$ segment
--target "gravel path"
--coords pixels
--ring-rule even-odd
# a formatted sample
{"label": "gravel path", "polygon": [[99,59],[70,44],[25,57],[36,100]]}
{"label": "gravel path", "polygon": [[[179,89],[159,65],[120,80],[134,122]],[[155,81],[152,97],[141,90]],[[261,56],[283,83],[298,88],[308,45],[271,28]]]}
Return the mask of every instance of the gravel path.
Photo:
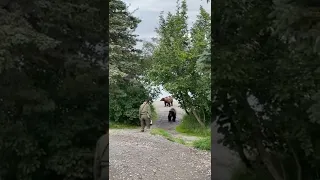
{"label": "gravel path", "polygon": [[[164,129],[172,134],[177,134],[176,129],[175,131],[176,126],[180,124],[183,116],[185,113],[185,111],[179,107],[179,106],[178,102],[174,100],[173,105],[174,106],[169,107],[165,107],[163,102],[161,101],[155,101],[153,104],[153,105],[156,109],[158,115],[158,119],[153,125],[154,128],[159,128]],[[168,122],[168,115],[169,111],[172,107],[173,108],[176,110],[176,122]]]}
{"label": "gravel path", "polygon": [[[232,173],[233,169],[238,165],[238,157],[227,148],[222,145],[217,143],[218,139],[222,138],[222,135],[218,134],[216,124],[213,124],[212,130],[213,134],[212,143],[213,150],[211,155],[212,159],[212,168],[214,173],[212,175],[212,180],[230,180]],[[159,119],[153,126],[157,128],[161,128],[166,130],[177,137],[184,139],[186,141],[193,141],[197,139],[197,137],[191,136],[184,136],[179,134],[175,131],[175,127],[180,123],[182,118],[185,113],[184,110],[178,107],[178,102],[174,101],[173,104],[173,108],[175,108],[177,112],[177,122],[173,123],[173,122],[169,123],[167,120],[168,111],[172,108],[170,107],[164,107],[164,103],[159,101],[152,104],[156,107]]]}
{"label": "gravel path", "polygon": [[[139,132],[139,129],[109,129],[110,137],[109,136],[110,145],[110,174],[109,179],[112,180],[211,180],[211,153],[206,151],[199,150],[169,141],[159,136],[154,136],[147,132]],[[152,127],[162,128],[174,133],[175,126],[179,124],[184,111],[177,107],[177,102],[174,102],[174,107],[177,111],[177,120],[174,124],[167,121],[167,115],[170,108],[164,106],[163,102],[158,101],[154,103],[157,110],[159,118]]]}

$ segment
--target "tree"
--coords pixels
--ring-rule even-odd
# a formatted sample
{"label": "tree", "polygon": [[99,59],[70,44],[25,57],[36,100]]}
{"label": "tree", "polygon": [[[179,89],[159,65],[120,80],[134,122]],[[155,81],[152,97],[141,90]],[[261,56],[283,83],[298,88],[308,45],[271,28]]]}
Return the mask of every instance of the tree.
{"label": "tree", "polygon": [[148,62],[140,50],[136,48],[136,45],[139,40],[138,39],[134,32],[140,22],[140,20],[132,15],[132,13],[128,12],[128,8],[124,2],[117,0],[112,0],[110,3],[110,46],[110,60],[109,67],[110,77],[109,75],[110,86],[109,90],[110,96],[110,116],[109,120],[113,123],[115,122],[120,123],[139,125],[138,109],[143,100],[149,97],[153,98],[157,96],[157,92],[152,89],[149,82],[144,78],[145,73],[144,72],[147,67]]}
{"label": "tree", "polygon": [[[315,179],[318,173],[317,146],[319,125],[312,122],[308,115],[308,108],[316,106],[311,98],[317,90],[319,85],[317,81],[317,71],[319,64],[309,49],[303,53],[285,37],[290,34],[291,25],[298,28],[298,26],[294,25],[292,19],[288,21],[287,16],[280,14],[271,19],[264,14],[270,14],[282,8],[281,4],[270,1],[249,1],[243,2],[229,0],[231,1],[216,1],[214,6],[213,23],[214,30],[212,51],[213,57],[213,97],[214,116],[219,117],[217,122],[220,126],[218,131],[226,135],[220,142],[239,153],[241,160],[252,170],[267,169],[267,175],[276,180],[291,179]],[[281,25],[282,32],[276,37],[275,26]],[[279,22],[291,22],[289,26]],[[307,37],[298,32],[297,36]],[[291,18],[298,17],[291,14]],[[294,174],[292,169],[296,170]]]}
{"label": "tree", "polygon": [[96,140],[106,129],[109,115],[107,110],[108,106],[108,74],[106,62],[107,55],[106,53],[108,38],[107,34],[108,26],[107,2],[95,1],[57,1],[36,0],[32,1],[12,1],[0,10],[1,34],[1,45],[0,59],[1,65],[0,80],[0,126],[1,130],[0,141],[1,166],[0,179],[12,179],[92,179],[92,168],[93,152]]}
{"label": "tree", "polygon": [[210,95],[210,75],[208,69],[202,73],[202,69],[197,67],[200,62],[198,60],[204,49],[208,48],[210,43],[210,15],[200,6],[200,13],[197,20],[189,31],[187,24],[187,5],[185,0],[181,2],[177,1],[177,8],[175,14],[169,12],[166,19],[162,13],[160,16],[159,28],[157,29],[158,37],[158,43],[153,52],[153,65],[149,72],[148,77],[158,85],[163,85],[167,91],[171,93],[179,102],[189,115],[189,113],[195,116],[199,123],[204,127],[210,117],[209,103],[211,98]]}

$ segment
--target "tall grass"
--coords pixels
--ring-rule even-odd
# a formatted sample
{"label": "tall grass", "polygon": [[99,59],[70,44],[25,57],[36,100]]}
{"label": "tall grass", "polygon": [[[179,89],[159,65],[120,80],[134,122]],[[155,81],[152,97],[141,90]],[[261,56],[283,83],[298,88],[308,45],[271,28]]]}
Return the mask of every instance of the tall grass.
{"label": "tall grass", "polygon": [[193,141],[192,146],[193,144],[193,147],[203,150],[207,150],[210,151],[211,149],[211,138],[210,136],[208,137],[201,138],[198,140]]}
{"label": "tall grass", "polygon": [[187,115],[185,115],[183,116],[182,121],[176,128],[176,132],[177,131],[184,134],[188,135],[204,137],[210,137],[211,135],[211,131],[210,126],[208,127],[203,128],[195,118],[194,116],[185,114]]}
{"label": "tall grass", "polygon": [[193,141],[191,145],[196,148],[203,150],[211,150],[211,131],[210,126],[208,127],[203,128],[199,123],[194,116],[190,115],[184,115],[184,116],[181,123],[176,127],[176,131],[187,135],[196,136],[200,138],[200,139]]}

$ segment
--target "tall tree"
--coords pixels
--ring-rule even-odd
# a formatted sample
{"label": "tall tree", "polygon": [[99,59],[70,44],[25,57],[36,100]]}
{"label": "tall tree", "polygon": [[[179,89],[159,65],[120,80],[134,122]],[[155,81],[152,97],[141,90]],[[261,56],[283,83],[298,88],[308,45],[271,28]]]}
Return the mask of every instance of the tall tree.
{"label": "tall tree", "polygon": [[159,85],[163,85],[180,103],[187,112],[193,114],[201,125],[205,127],[206,120],[210,119],[210,112],[209,108],[210,96],[210,75],[208,69],[204,72],[197,66],[201,66],[201,62],[198,62],[200,55],[204,53],[204,50],[210,46],[210,15],[201,7],[196,21],[191,29],[188,29],[187,20],[187,6],[186,1],[177,1],[177,8],[175,13],[169,12],[166,19],[162,13],[160,16],[159,28],[157,29],[158,37],[158,43],[153,52],[153,65],[149,72],[149,77]]}
{"label": "tall tree", "polygon": [[147,68],[145,59],[141,53],[141,50],[137,49],[137,43],[139,40],[134,32],[141,20],[133,16],[133,14],[128,11],[128,7],[123,1],[117,0],[112,0],[110,3],[110,43],[109,47],[110,53],[109,70],[110,74],[109,78],[110,84],[109,92],[110,94],[110,104],[109,108],[110,112],[110,121],[114,122],[139,125],[138,114],[138,108],[144,99],[148,97],[154,98],[157,94],[157,92],[153,92],[149,82],[144,77],[144,70]]}
{"label": "tall tree", "polygon": [[[317,91],[319,84],[317,80],[318,76],[317,70],[320,64],[315,58],[315,54],[311,53],[310,49],[303,53],[285,37],[290,34],[291,26],[294,21],[283,15],[272,16],[273,12],[283,8],[281,3],[269,1],[247,1],[243,2],[230,0],[231,1],[216,1],[214,6],[213,23],[214,30],[212,51],[213,57],[213,100],[214,113],[218,117],[219,131],[226,135],[222,140],[224,144],[237,152],[243,161],[249,168],[267,170],[267,175],[276,180],[293,179],[314,179],[318,177],[318,162],[317,154],[319,150],[317,146],[319,125],[312,122],[308,115],[308,110],[313,104],[311,97]],[[282,31],[275,31],[274,21],[278,25],[284,26]],[[290,26],[279,22],[290,22]],[[278,32],[284,32],[278,36],[274,36]],[[291,14],[291,18],[297,18]],[[280,20],[276,18],[285,18]],[[303,37],[303,34],[297,35]]]}
{"label": "tall tree", "polygon": [[108,38],[108,16],[107,12],[108,2],[96,1],[58,1],[35,0],[31,1],[12,1],[0,9],[1,48],[0,57],[1,66],[0,79],[0,129],[0,152],[1,156],[0,173],[0,179],[12,179],[92,179],[92,170],[93,150],[97,138],[107,129],[108,113],[108,90],[108,73],[105,61],[107,57],[106,53]]}

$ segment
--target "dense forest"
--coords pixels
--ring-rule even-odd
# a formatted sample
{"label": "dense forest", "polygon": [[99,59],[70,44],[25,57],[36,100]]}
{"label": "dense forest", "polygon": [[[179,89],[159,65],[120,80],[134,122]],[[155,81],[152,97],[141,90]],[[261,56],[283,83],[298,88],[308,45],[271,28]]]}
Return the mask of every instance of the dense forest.
{"label": "dense forest", "polygon": [[[158,32],[159,36],[155,42],[145,42],[142,49],[137,49],[137,44],[140,40],[134,32],[140,22],[128,9],[127,5],[120,0],[102,1],[53,1],[41,0],[22,1],[1,1],[0,8],[0,124],[1,131],[0,136],[0,179],[6,180],[79,179],[87,180],[92,179],[92,164],[95,144],[99,136],[106,132],[109,124],[118,123],[139,125],[138,108],[145,98],[155,99],[159,93],[158,89],[153,87],[161,84],[181,102],[186,110],[195,117],[200,126],[206,125],[210,120],[210,58],[209,54],[210,16],[201,8],[198,20],[190,31],[186,27],[186,2],[179,3],[181,10],[166,17],[162,16]],[[160,69],[156,71],[157,67],[166,64],[172,70]],[[173,48],[175,53],[166,55],[166,48]],[[202,81],[197,81],[189,75],[191,73]],[[180,39],[190,34],[192,38]],[[191,83],[201,83],[194,87]],[[168,79],[161,79],[163,74]],[[191,81],[184,85],[183,81]],[[180,24],[176,28],[173,24]]]}
{"label": "dense forest", "polygon": [[[40,0],[1,1],[0,12],[0,130],[0,180],[39,180],[74,179],[92,180],[92,171],[94,150],[97,139],[107,130],[108,114],[108,68],[107,64],[108,56],[108,5],[107,1],[84,1],[59,0],[55,1]],[[116,4],[120,9],[123,4]]]}
{"label": "dense forest", "polygon": [[212,77],[213,117],[218,117],[216,121],[220,125],[219,132],[226,135],[221,141],[224,145],[237,152],[246,167],[246,172],[238,174],[234,179],[310,180],[319,179],[320,166],[319,155],[320,151],[319,126],[320,119],[319,112],[320,104],[319,87],[320,63],[319,59],[320,47],[320,28],[319,10],[320,4],[311,0],[302,1],[294,0],[290,1],[284,0],[253,0],[240,1],[230,0],[218,0],[213,2],[212,19]]}
{"label": "dense forest", "polygon": [[135,33],[135,29],[136,29],[141,20],[134,16],[128,11],[128,7],[124,2],[116,0],[110,1],[109,34],[110,38],[109,47],[109,92],[110,96],[109,100],[109,114],[110,112],[109,120],[111,125],[115,123],[119,124],[139,125],[140,123],[138,113],[139,107],[146,98],[154,99],[158,94],[157,89],[152,88],[152,84],[148,78],[146,78],[146,70],[150,64],[147,60],[143,58],[145,54],[141,49],[137,49],[137,43],[140,41]]}

